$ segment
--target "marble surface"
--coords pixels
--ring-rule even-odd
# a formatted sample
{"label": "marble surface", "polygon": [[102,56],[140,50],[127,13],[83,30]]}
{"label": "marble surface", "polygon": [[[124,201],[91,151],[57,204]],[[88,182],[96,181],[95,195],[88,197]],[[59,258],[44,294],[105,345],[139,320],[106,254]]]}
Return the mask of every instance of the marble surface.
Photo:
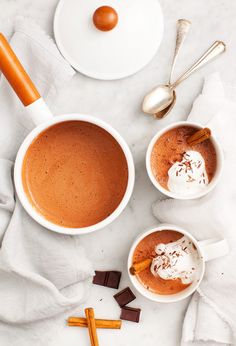
{"label": "marble surface", "polygon": [[[160,0],[165,19],[165,28],[164,39],[154,60],[143,70],[129,78],[118,81],[97,81],[78,74],[74,78],[59,95],[53,110],[56,114],[67,112],[76,112],[92,114],[105,120],[111,124],[122,134],[129,144],[133,154],[136,168],[136,181],[133,195],[128,206],[121,216],[110,226],[96,234],[92,234],[81,237],[81,242],[97,269],[117,269],[123,271],[121,289],[130,284],[126,270],[126,264],[128,251],[134,238],[146,228],[158,223],[151,213],[151,204],[161,196],[152,185],[147,176],[145,168],[145,154],[148,143],[157,130],[174,121],[185,119],[191,108],[192,103],[201,90],[204,76],[216,70],[221,72],[223,80],[229,83],[236,83],[236,76],[233,72],[233,67],[235,63],[236,49],[235,22],[236,2],[229,0],[178,0]],[[156,84],[167,80],[173,51],[175,36],[175,21],[180,18],[186,18],[191,20],[193,24],[176,69],[177,75],[186,67],[216,39],[224,40],[228,46],[228,50],[226,54],[193,76],[178,89],[178,96],[177,105],[168,118],[162,121],[156,121],[140,112],[140,105],[144,94]],[[137,300],[131,305],[142,308],[142,315],[140,324],[124,323],[121,331],[99,330],[99,338],[102,346],[129,346],[151,346],[156,345],[175,346],[180,344],[182,322],[188,301],[165,305],[153,303],[137,294]],[[27,15],[33,18],[52,36],[53,15],[58,0],[0,0],[0,20],[13,17],[18,14]],[[93,285],[90,297],[85,306],[94,306],[98,316],[106,318],[119,318],[119,309],[112,297],[114,290]],[[79,345],[89,345],[88,335],[84,329],[63,327],[48,346]],[[83,313],[83,305],[77,309],[79,314]]]}

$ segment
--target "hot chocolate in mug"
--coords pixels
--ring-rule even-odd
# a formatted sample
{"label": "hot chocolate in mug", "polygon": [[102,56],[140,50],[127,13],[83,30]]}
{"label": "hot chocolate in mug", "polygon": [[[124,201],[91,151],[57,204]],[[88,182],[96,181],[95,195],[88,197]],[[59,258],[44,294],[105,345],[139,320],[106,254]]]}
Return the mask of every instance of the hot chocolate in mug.
{"label": "hot chocolate in mug", "polygon": [[202,197],[212,191],[218,183],[222,174],[223,164],[223,151],[220,144],[212,133],[210,139],[195,146],[189,146],[186,142],[186,137],[189,133],[193,133],[204,128],[202,125],[194,122],[184,121],[180,121],[171,124],[158,131],[149,144],[146,154],[146,169],[149,177],[154,186],[161,192],[169,197],[177,199],[194,199]]}
{"label": "hot chocolate in mug", "polygon": [[[135,288],[145,297],[156,302],[170,303],[179,301],[185,299],[197,290],[204,276],[206,262],[227,255],[229,251],[228,242],[224,239],[208,239],[199,241],[183,228],[175,225],[167,224],[161,224],[145,231],[140,235],[136,239],[131,247],[128,258],[128,271],[130,279]],[[147,252],[150,256],[150,264],[142,271],[136,275],[131,271],[137,258],[141,258],[143,263],[144,259],[143,257],[147,257]],[[157,290],[161,289],[160,293],[155,293],[155,282],[160,284]],[[158,253],[154,257],[153,255],[154,251]],[[189,265],[189,272],[185,269]],[[171,294],[173,288],[175,293]],[[155,239],[159,239],[156,243]]]}

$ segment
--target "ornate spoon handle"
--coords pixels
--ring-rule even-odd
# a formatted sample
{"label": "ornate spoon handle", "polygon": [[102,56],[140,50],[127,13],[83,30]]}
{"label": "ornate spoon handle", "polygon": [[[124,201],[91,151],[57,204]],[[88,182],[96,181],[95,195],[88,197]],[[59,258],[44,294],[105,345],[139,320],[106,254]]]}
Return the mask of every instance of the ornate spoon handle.
{"label": "ornate spoon handle", "polygon": [[169,84],[173,83],[172,82],[173,73],[175,66],[177,58],[179,54],[180,49],[184,42],[188,32],[191,25],[191,22],[185,19],[179,19],[177,22],[177,32],[175,50],[174,55],[172,63],[170,75],[169,80]]}
{"label": "ornate spoon handle", "polygon": [[226,50],[226,46],[224,42],[220,41],[216,41],[197,61],[181,76],[177,79],[178,80],[171,85],[170,84],[170,89],[174,89],[183,81],[188,78],[191,74],[199,69],[214,58],[222,53]]}

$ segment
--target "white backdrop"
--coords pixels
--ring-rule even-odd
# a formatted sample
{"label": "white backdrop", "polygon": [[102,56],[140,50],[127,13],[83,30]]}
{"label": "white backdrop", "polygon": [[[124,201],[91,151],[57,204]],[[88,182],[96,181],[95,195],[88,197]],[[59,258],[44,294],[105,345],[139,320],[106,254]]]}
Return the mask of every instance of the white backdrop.
{"label": "white backdrop", "polygon": [[[170,122],[186,118],[194,99],[201,90],[203,76],[217,70],[221,72],[222,79],[227,82],[236,84],[235,64],[236,50],[235,20],[236,2],[229,0],[197,0],[160,0],[165,18],[165,28],[164,39],[154,60],[143,70],[134,76],[124,80],[108,82],[94,80],[81,75],[77,74],[71,83],[60,94],[53,110],[56,114],[72,112],[86,113],[100,117],[111,124],[122,134],[129,144],[133,153],[136,167],[136,183],[132,199],[125,211],[113,224],[95,235],[91,234],[81,237],[81,241],[97,269],[115,269],[124,271],[120,288],[129,284],[126,272],[126,263],[128,250],[134,237],[144,229],[157,223],[151,213],[151,204],[160,196],[151,184],[146,174],[144,162],[146,148],[149,141],[158,129]],[[177,65],[177,74],[181,72],[211,44],[216,39],[224,40],[228,46],[228,50],[226,54],[193,76],[178,89],[177,96],[177,104],[174,110],[167,119],[159,122],[141,113],[140,106],[144,94],[156,84],[167,81],[175,40],[175,21],[180,18],[190,19],[193,24]],[[178,345],[180,340],[182,319],[188,302],[186,301],[170,305],[154,304],[139,296],[132,306],[142,307],[142,316],[140,325],[125,322],[122,331],[99,331],[99,338],[102,346],[151,346],[155,345],[172,346]],[[33,18],[52,36],[53,15],[58,0],[20,0],[14,1],[0,0],[0,22],[8,18],[12,18],[17,14],[27,15]],[[112,297],[114,290],[93,286],[91,297],[86,305],[95,307],[97,315],[102,318],[119,318],[119,309]],[[89,340],[85,329],[63,327],[59,335],[55,335],[54,342],[50,346],[62,346],[89,345]],[[83,314],[83,307],[78,307],[78,314]]]}

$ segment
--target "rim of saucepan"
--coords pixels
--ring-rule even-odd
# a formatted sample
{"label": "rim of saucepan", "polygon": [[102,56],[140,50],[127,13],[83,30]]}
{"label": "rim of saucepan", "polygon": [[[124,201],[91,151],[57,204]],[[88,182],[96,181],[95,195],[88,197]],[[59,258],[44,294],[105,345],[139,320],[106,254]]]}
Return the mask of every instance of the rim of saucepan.
{"label": "rim of saucepan", "polygon": [[[130,249],[127,262],[128,266],[128,274],[131,281],[136,290],[142,295],[148,299],[160,303],[172,303],[177,302],[184,299],[188,297],[195,292],[198,288],[203,278],[205,271],[205,265],[204,256],[201,249],[198,244],[198,241],[187,231],[181,227],[171,224],[159,224],[158,226],[154,226],[145,230],[145,231],[137,236]],[[201,259],[201,271],[197,282],[193,283],[187,288],[178,293],[171,295],[161,295],[150,291],[145,288],[138,280],[134,275],[131,275],[129,270],[132,264],[133,256],[135,250],[140,241],[150,234],[158,231],[162,231],[164,230],[170,230],[179,232],[186,236],[193,242],[196,247],[198,252]]]}
{"label": "rim of saucepan", "polygon": [[[21,203],[30,216],[41,225],[52,231],[63,234],[72,235],[79,235],[93,232],[103,228],[109,224],[117,218],[125,208],[132,194],[133,188],[134,187],[135,173],[133,158],[128,145],[120,134],[112,127],[102,120],[89,115],[81,114],[68,114],[57,116],[48,121],[41,124],[32,130],[24,140],[17,154],[14,167],[14,179],[16,191]],[[61,226],[53,223],[44,218],[30,203],[25,193],[22,182],[22,166],[25,154],[32,141],[43,131],[54,124],[69,120],[85,121],[96,125],[102,128],[112,135],[115,140],[119,143],[126,158],[128,169],[128,179],[126,191],[118,207],[105,219],[96,224],[87,227],[77,228],[70,228]]]}
{"label": "rim of saucepan", "polygon": [[211,136],[211,140],[215,148],[217,157],[217,166],[216,171],[211,181],[206,188],[198,193],[191,195],[180,195],[171,191],[167,190],[160,185],[153,174],[151,166],[151,154],[154,146],[156,142],[163,134],[172,129],[183,125],[187,126],[191,126],[195,127],[199,129],[205,127],[200,124],[195,122],[183,121],[178,121],[180,122],[175,122],[165,127],[159,131],[155,135],[150,142],[146,154],[146,169],[149,177],[154,186],[161,192],[165,195],[172,198],[177,199],[185,200],[196,199],[204,196],[214,189],[221,177],[223,168],[223,151],[220,144],[214,136],[214,135]]}

